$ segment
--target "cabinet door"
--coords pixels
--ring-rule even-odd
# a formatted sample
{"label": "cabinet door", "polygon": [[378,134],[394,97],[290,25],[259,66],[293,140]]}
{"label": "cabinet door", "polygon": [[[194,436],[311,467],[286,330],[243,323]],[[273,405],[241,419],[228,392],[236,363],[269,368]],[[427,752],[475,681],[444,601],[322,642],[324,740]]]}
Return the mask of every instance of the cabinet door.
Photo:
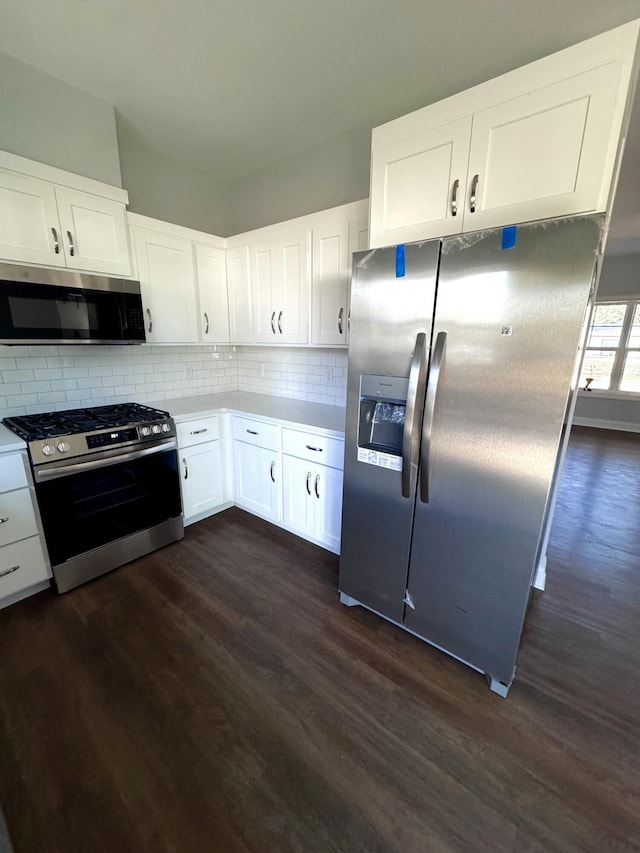
{"label": "cabinet door", "polygon": [[604,173],[621,68],[619,62],[613,62],[474,114],[469,164],[467,203],[464,216],[464,230],[472,230],[597,210]]}
{"label": "cabinet door", "polygon": [[277,249],[274,243],[265,241],[251,245],[251,281],[252,289],[254,342],[277,343],[278,337],[276,322],[279,309],[275,306],[278,301],[279,291],[277,284]]}
{"label": "cabinet door", "polygon": [[137,265],[141,284],[147,341],[160,343],[198,342],[195,282],[192,248],[190,241],[140,229],[133,229]]}
{"label": "cabinet door", "polygon": [[214,509],[225,501],[224,488],[224,474],[220,440],[190,447],[179,451],[181,470],[181,481],[183,501],[183,510],[186,522],[192,517],[205,513]]}
{"label": "cabinet door", "polygon": [[0,257],[6,260],[55,266],[65,266],[65,259],[54,189],[52,185],[11,172],[0,171]]}
{"label": "cabinet door", "polygon": [[309,313],[310,291],[309,249],[310,233],[305,229],[290,234],[277,240],[277,287],[272,290],[273,295],[277,294],[276,300],[277,318],[276,316],[277,339],[279,343],[309,344]]}
{"label": "cabinet door", "polygon": [[67,262],[68,267],[116,276],[130,276],[131,266],[126,221],[125,206],[118,202],[63,187],[57,187],[55,191]]}
{"label": "cabinet door", "polygon": [[280,521],[279,462],[279,454],[264,448],[234,440],[233,444],[234,498],[236,504],[250,512],[272,521]]}
{"label": "cabinet door", "polygon": [[225,250],[219,248],[199,244],[195,246],[195,255],[199,310],[200,314],[199,318],[200,340],[206,343],[224,343],[229,342],[229,322]]}
{"label": "cabinet door", "polygon": [[229,309],[230,341],[234,343],[253,343],[252,304],[250,266],[248,245],[239,248],[228,250],[226,256]]}
{"label": "cabinet door", "polygon": [[292,456],[284,455],[282,461],[283,497],[283,526],[307,539],[315,537],[315,496],[313,492],[313,487],[315,467],[312,463]]}
{"label": "cabinet door", "polygon": [[349,275],[348,280],[347,309],[346,340],[347,345],[349,341],[350,323],[351,285],[353,266],[353,253],[363,251],[369,249],[369,240],[368,219],[365,215],[349,221]]}
{"label": "cabinet door", "polygon": [[335,553],[339,553],[340,549],[342,510],[343,471],[323,466],[316,466],[314,476],[312,489],[314,498],[316,502],[315,521],[315,538]]}
{"label": "cabinet door", "polygon": [[469,116],[426,131],[422,133],[372,151],[371,176],[370,247],[388,246],[427,238],[459,233],[462,229],[468,156],[471,132],[471,117]]}
{"label": "cabinet door", "polygon": [[349,221],[313,228],[312,273],[312,294],[311,343],[321,345],[346,345],[349,280],[350,276],[349,251]]}

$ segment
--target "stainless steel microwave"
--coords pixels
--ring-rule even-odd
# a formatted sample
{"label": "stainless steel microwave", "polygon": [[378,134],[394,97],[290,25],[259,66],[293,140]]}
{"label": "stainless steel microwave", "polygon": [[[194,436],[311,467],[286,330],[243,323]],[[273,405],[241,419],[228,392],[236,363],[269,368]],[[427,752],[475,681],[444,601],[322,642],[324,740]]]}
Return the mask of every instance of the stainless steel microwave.
{"label": "stainless steel microwave", "polygon": [[0,344],[10,345],[27,344],[140,344],[146,340],[139,282],[70,271],[4,264],[0,264]]}

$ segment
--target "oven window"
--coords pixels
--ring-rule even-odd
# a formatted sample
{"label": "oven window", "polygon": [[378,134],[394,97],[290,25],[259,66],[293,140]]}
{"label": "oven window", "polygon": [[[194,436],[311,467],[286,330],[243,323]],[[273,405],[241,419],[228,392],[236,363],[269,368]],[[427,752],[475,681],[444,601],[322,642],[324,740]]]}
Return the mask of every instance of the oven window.
{"label": "oven window", "polygon": [[74,556],[181,515],[181,505],[177,455],[176,450],[169,450],[126,463],[118,463],[93,471],[75,474],[35,485],[49,554],[52,564],[57,565]]}

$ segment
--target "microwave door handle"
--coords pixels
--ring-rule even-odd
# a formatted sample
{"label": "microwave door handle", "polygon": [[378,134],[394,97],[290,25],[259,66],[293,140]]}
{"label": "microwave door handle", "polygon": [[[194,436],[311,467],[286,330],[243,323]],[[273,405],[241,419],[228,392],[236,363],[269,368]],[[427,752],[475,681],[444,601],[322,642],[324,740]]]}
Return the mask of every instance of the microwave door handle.
{"label": "microwave door handle", "polygon": [[424,402],[426,383],[426,334],[422,332],[416,336],[416,341],[410,369],[402,444],[402,495],[407,498],[411,497],[415,486],[418,468],[418,455],[420,440],[420,432],[419,425]]}
{"label": "microwave door handle", "polygon": [[34,478],[37,483],[57,479],[78,473],[102,468],[160,453],[176,449],[177,443],[174,438],[142,449],[123,454],[116,450],[109,452],[99,459],[84,462],[59,464],[52,468],[35,469]]}
{"label": "microwave door handle", "polygon": [[447,332],[442,331],[437,334],[433,355],[430,366],[427,387],[423,425],[420,468],[420,498],[423,503],[428,503],[430,495],[430,456],[433,422],[442,366],[446,352],[447,338]]}

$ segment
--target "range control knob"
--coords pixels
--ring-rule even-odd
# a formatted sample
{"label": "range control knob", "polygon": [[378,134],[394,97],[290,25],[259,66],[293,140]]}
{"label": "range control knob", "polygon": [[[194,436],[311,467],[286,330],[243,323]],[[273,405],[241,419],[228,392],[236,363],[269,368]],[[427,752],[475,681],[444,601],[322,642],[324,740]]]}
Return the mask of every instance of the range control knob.
{"label": "range control knob", "polygon": [[165,432],[169,432],[171,428],[169,423],[163,423],[162,426],[162,431]]}
{"label": "range control knob", "polygon": [[67,441],[62,441],[58,443],[57,447],[58,451],[62,453],[66,452],[70,450],[70,445]]}
{"label": "range control knob", "polygon": [[153,434],[160,434],[161,432],[161,427],[159,424],[155,424],[152,426],[152,430]]}
{"label": "range control knob", "polygon": [[43,445],[42,449],[42,453],[46,456],[52,455],[55,451],[55,449],[53,445],[47,443]]}
{"label": "range control knob", "polygon": [[140,428],[140,435],[144,437],[151,435],[151,427],[147,426],[144,426]]}

